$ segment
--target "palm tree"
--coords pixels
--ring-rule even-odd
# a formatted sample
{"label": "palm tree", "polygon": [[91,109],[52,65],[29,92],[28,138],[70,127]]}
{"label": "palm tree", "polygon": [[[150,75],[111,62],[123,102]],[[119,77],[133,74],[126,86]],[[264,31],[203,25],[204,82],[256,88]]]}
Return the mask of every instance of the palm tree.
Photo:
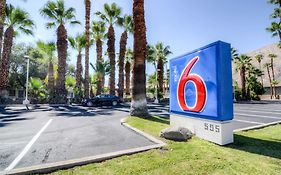
{"label": "palm tree", "polygon": [[76,71],[75,76],[76,80],[76,84],[75,87],[79,89],[81,89],[82,81],[82,50],[85,48],[86,44],[86,39],[85,35],[79,34],[74,38],[72,37],[67,38],[70,44],[73,49],[77,50],[78,54],[77,56]]}
{"label": "palm tree", "polygon": [[9,62],[11,51],[11,50],[13,43],[14,36],[19,32],[29,35],[33,34],[32,30],[34,26],[34,23],[30,18],[29,14],[23,10],[19,8],[16,8],[9,4],[6,8],[6,22],[5,20],[6,29],[4,33],[4,41],[2,57],[0,71],[0,94],[5,96],[7,92],[6,90],[8,81],[9,69]]}
{"label": "palm tree", "polygon": [[46,26],[49,30],[49,28],[57,27],[57,40],[58,64],[58,79],[57,79],[55,91],[56,91],[57,99],[59,103],[66,103],[67,101],[67,92],[65,86],[66,63],[67,55],[68,42],[67,39],[67,31],[65,27],[66,23],[75,24],[81,24],[75,18],[75,9],[71,7],[72,8],[66,8],[65,5],[64,0],[58,0],[54,2],[52,1],[48,1],[40,11],[41,15],[50,20],[46,25]]}
{"label": "palm tree", "polygon": [[108,31],[107,34],[108,41],[107,44],[108,48],[107,50],[110,62],[111,68],[109,83],[110,85],[110,94],[114,95],[115,93],[115,62],[116,64],[115,57],[115,33],[114,26],[118,21],[120,17],[121,13],[121,8],[118,7],[116,3],[114,3],[110,5],[106,3],[105,5],[104,3],[104,13],[100,12],[97,12],[96,15],[97,15],[109,25]]}
{"label": "palm tree", "polygon": [[[149,46],[148,49],[148,61],[153,63],[155,68],[157,72],[157,78],[158,84],[156,88],[160,87],[159,88],[159,93],[162,94],[164,93],[164,64],[167,63],[167,56],[168,56],[173,53],[170,50],[170,46],[166,46],[165,48],[163,43],[157,43],[155,47],[153,46]],[[159,95],[158,93],[157,95]]]}
{"label": "palm tree", "polygon": [[270,26],[271,27],[266,28],[266,30],[272,34],[272,37],[274,37],[278,36],[279,38],[279,42],[278,46],[281,47],[281,1],[279,0],[269,0],[268,2],[275,5],[277,5],[280,7],[275,8],[273,13],[270,17],[273,19],[274,19],[276,20],[272,22]]}
{"label": "palm tree", "polygon": [[89,57],[90,39],[90,20],[91,4],[91,0],[85,0],[85,35],[86,39],[85,52],[85,78],[84,82],[85,98],[89,98],[90,94],[89,87]]}
{"label": "palm tree", "polygon": [[54,63],[55,57],[54,52],[56,51],[56,47],[54,42],[50,42],[46,43],[42,41],[38,41],[37,43],[37,47],[41,50],[47,59],[46,60],[48,63],[48,85],[47,87],[50,93],[54,93],[53,92],[55,86],[54,71]]}
{"label": "palm tree", "polygon": [[131,66],[134,55],[133,57],[133,52],[130,48],[128,49],[127,50],[125,56],[125,74],[126,80],[125,78],[126,84],[125,82],[126,86],[126,95],[130,95],[130,90],[131,86],[130,88],[131,82],[130,83],[131,73]]}
{"label": "palm tree", "polygon": [[[261,54],[257,54],[259,55],[255,55],[257,56],[255,57],[257,61],[259,64],[259,69],[262,70],[261,63],[262,59],[263,61],[264,56]],[[261,76],[261,82],[263,88],[263,78],[261,74],[260,78]]]}
{"label": "palm tree", "polygon": [[0,0],[0,60],[1,62],[2,48],[3,36],[4,28],[4,24],[6,16],[5,7],[6,9],[6,0]]}
{"label": "palm tree", "polygon": [[232,60],[238,59],[239,55],[238,51],[234,48],[231,48],[231,56]]}
{"label": "palm tree", "polygon": [[128,33],[132,33],[133,31],[133,21],[132,16],[125,15],[124,18],[123,17],[121,21],[120,19],[118,24],[124,28],[124,31],[121,36],[120,43],[119,59],[118,63],[119,69],[119,74],[118,91],[118,96],[122,99],[123,99],[124,91],[124,60],[126,52],[127,42],[128,37]]}
{"label": "palm tree", "polygon": [[[269,54],[268,57],[269,57],[271,61],[271,65],[269,66],[271,66],[272,76],[272,82],[276,81],[275,80],[274,64],[274,59],[277,58],[277,55],[273,54]],[[273,95],[276,99],[276,87],[273,83]]]}
{"label": "palm tree", "polygon": [[[96,43],[96,53],[97,57],[96,61],[96,65],[100,64],[104,62],[103,59],[103,50],[102,46],[103,44],[103,40],[106,36],[105,37],[105,32],[106,28],[105,27],[105,23],[101,21],[94,21],[92,24],[92,34],[94,39]],[[97,78],[97,88],[96,95],[100,95],[103,91],[105,79],[104,74],[99,74],[99,76]]]}
{"label": "palm tree", "polygon": [[246,70],[248,66],[249,66],[252,59],[249,56],[245,55],[241,54],[243,55],[241,55],[234,60],[236,65],[236,71],[240,71],[241,82],[242,90],[242,98],[247,99],[246,94]]}
{"label": "palm tree", "polygon": [[271,94],[271,100],[273,98],[273,94],[272,81],[270,73],[270,69],[269,69],[271,65],[271,63],[265,63],[264,66],[267,70],[268,75],[269,79],[270,88]]}
{"label": "palm tree", "polygon": [[147,108],[146,91],[146,46],[147,48],[146,31],[145,17],[144,6],[144,0],[134,0],[133,7],[134,34],[134,62],[133,66],[132,89],[132,99],[130,113],[132,116],[143,117],[145,118],[150,117]]}
{"label": "palm tree", "polygon": [[[109,63],[110,62],[104,61],[98,63],[94,66],[91,62],[90,64],[92,68],[93,68],[95,72],[97,77],[96,78],[100,77],[104,77],[110,73],[111,67]],[[98,92],[97,91],[99,90],[97,86],[97,88],[96,95],[102,94],[100,93],[104,91],[103,88],[99,93],[100,94],[97,94]],[[98,80],[97,81],[98,83]],[[97,85],[98,87],[98,84]]]}

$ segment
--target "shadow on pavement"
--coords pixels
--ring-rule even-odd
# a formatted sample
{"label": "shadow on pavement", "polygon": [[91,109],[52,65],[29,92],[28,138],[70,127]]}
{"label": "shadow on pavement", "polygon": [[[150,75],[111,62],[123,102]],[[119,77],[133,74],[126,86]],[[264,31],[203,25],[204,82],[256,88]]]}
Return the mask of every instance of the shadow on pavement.
{"label": "shadow on pavement", "polygon": [[248,152],[252,153],[266,156],[274,158],[281,159],[281,140],[271,141],[267,140],[263,140],[249,137],[235,134],[234,137],[234,144],[227,146],[230,148]]}
{"label": "shadow on pavement", "polygon": [[27,110],[23,108],[24,109],[10,109],[4,106],[1,106],[0,111],[0,127],[3,127],[13,123],[14,122],[29,120],[27,118],[20,116],[23,114],[29,111],[27,111]]}
{"label": "shadow on pavement", "polygon": [[91,117],[99,115],[103,115],[108,116],[112,114],[113,113],[109,110],[113,108],[82,108],[78,106],[67,106],[59,107],[55,106],[57,107],[52,107],[54,111],[59,111],[55,115],[59,117]]}

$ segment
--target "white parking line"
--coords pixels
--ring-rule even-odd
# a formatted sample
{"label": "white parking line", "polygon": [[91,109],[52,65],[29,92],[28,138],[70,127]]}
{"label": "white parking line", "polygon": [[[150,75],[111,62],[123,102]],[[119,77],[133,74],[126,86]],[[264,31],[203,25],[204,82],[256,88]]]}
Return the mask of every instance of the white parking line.
{"label": "white parking line", "polygon": [[233,121],[236,121],[246,123],[256,124],[261,125],[266,123],[264,123],[256,122],[244,120],[233,119]]}
{"label": "white parking line", "polygon": [[22,151],[16,158],[5,170],[8,171],[13,169],[19,162],[28,151],[35,142],[39,137],[52,121],[54,119],[50,119],[43,127],[32,139],[25,147]]}
{"label": "white parking line", "polygon": [[272,119],[276,119],[280,120],[281,118],[279,117],[265,116],[258,115],[252,114],[237,113],[233,114],[235,115],[242,116],[246,116],[246,117],[248,116],[252,117],[265,118]]}
{"label": "white parking line", "polygon": [[271,114],[279,114],[280,116],[281,113],[279,112],[275,112],[263,111],[249,110],[237,110],[235,111],[247,112],[256,113],[256,112],[260,113]]}

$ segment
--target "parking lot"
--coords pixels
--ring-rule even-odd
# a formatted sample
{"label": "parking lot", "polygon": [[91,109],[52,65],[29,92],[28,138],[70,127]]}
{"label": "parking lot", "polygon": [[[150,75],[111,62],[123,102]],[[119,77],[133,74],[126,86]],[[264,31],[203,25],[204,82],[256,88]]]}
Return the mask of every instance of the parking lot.
{"label": "parking lot", "polygon": [[[16,107],[8,107],[0,113],[0,171],[12,169],[62,161],[96,155],[133,148],[151,145],[154,143],[124,127],[120,123],[120,119],[128,116],[129,108],[125,106],[117,108],[105,107],[93,108],[89,108],[77,106],[67,107],[38,107],[27,112],[23,106]],[[235,114],[233,122],[234,129],[240,129],[267,124],[281,121],[281,104],[267,104],[234,104],[235,110]],[[169,117],[168,106],[163,105],[149,104],[149,110],[151,114],[166,118]]]}

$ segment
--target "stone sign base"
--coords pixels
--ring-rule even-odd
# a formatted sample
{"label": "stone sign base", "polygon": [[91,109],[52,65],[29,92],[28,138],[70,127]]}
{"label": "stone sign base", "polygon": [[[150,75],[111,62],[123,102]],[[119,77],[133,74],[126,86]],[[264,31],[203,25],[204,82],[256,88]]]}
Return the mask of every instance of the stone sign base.
{"label": "stone sign base", "polygon": [[233,127],[231,121],[222,121],[224,122],[209,120],[191,117],[188,117],[175,114],[171,114],[170,117],[170,125],[173,126],[180,127],[184,127],[188,129],[198,137],[215,143],[221,145],[226,145],[228,144],[233,143]]}

